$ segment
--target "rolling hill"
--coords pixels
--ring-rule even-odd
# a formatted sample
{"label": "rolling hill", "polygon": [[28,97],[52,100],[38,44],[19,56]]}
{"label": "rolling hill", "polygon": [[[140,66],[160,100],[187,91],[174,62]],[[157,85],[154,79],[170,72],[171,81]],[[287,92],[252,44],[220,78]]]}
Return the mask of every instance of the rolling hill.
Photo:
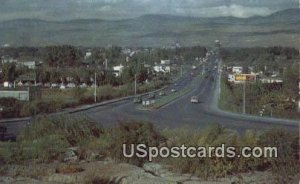
{"label": "rolling hill", "polygon": [[82,19],[66,21],[47,21],[36,19],[20,19],[0,22],[0,45],[7,44],[14,46],[35,46],[56,45],[69,44],[79,46],[105,46],[109,45],[130,46],[152,46],[156,47],[173,45],[178,40],[183,46],[202,45],[212,45],[214,40],[218,39],[222,41],[223,45],[236,47],[267,46],[278,45],[287,46],[300,47],[300,9],[290,9],[278,12],[266,17],[254,17],[243,19],[232,17],[200,18],[165,15],[147,15],[132,19],[112,21],[97,19]]}

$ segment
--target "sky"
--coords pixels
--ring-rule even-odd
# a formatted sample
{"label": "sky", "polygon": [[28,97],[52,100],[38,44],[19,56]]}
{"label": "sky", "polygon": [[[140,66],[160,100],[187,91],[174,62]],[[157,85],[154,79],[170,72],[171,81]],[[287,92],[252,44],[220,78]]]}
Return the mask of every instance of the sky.
{"label": "sky", "polygon": [[87,19],[91,18],[96,19],[108,19],[112,20],[117,19],[124,19],[137,17],[148,14],[166,14],[183,16],[202,17],[210,17],[231,16],[243,18],[254,16],[266,16],[280,10],[291,8],[299,8],[300,0],[0,0],[0,21],[24,18],[29,18],[58,21],[76,19]]}

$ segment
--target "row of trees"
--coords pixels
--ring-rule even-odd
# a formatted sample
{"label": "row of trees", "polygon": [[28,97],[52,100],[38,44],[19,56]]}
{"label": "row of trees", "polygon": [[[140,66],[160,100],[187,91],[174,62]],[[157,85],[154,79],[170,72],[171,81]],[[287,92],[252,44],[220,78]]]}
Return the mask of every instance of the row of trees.
{"label": "row of trees", "polygon": [[264,71],[266,66],[271,70],[276,70],[278,71],[284,67],[290,66],[299,59],[299,52],[296,48],[282,47],[271,47],[267,48],[259,47],[255,47],[253,48],[223,48],[220,53],[222,58],[225,63],[229,65],[234,64],[239,64],[243,66],[255,66],[257,71]]}
{"label": "row of trees", "polygon": [[[170,59],[175,60],[180,63],[186,61],[190,61],[197,57],[204,57],[207,51],[204,47],[179,48],[175,49],[144,48],[134,49],[136,53],[130,56],[122,52],[122,47],[97,48],[87,49],[89,48],[76,47],[68,45],[62,46],[51,46],[39,48],[31,47],[5,48],[0,48],[0,53],[3,57],[7,55],[20,61],[25,60],[30,60],[43,61],[43,65],[38,67],[35,71],[22,67],[16,67],[16,64],[3,64],[1,67],[2,71],[0,74],[0,82],[7,81],[13,82],[20,77],[25,75],[33,77],[32,80],[43,83],[51,83],[66,82],[68,78],[72,78],[74,83],[78,84],[83,82],[90,85],[95,72],[97,73],[97,84],[107,84],[118,85],[133,81],[136,75],[139,83],[144,83],[147,79],[150,80],[155,77],[151,71],[144,67],[145,63],[152,65],[159,62],[162,59]],[[126,66],[120,79],[113,76],[112,66],[121,64]],[[89,51],[93,54],[89,57],[85,58],[85,52]],[[105,63],[106,59],[108,62],[108,70],[106,70]]]}

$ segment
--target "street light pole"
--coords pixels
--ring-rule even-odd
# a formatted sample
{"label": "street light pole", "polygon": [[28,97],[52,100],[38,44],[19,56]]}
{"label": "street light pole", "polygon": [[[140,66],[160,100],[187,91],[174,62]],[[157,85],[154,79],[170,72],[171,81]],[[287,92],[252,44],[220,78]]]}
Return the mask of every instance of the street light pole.
{"label": "street light pole", "polygon": [[136,97],[137,91],[137,74],[135,74],[135,91],[134,92],[136,93],[134,93]]}
{"label": "street light pole", "polygon": [[[300,62],[298,63],[299,67],[299,80],[298,84],[299,82],[298,87],[299,88],[298,91],[299,89],[298,94],[298,110],[300,113]],[[300,53],[300,48],[299,51]],[[299,6],[300,6],[300,5],[299,4]]]}
{"label": "street light pole", "polygon": [[183,66],[181,64],[181,78],[183,75]]}
{"label": "street light pole", "polygon": [[244,81],[243,86],[243,114],[246,114],[246,93],[245,95],[246,87],[246,81]]}
{"label": "street light pole", "polygon": [[96,83],[97,79],[97,76],[95,71],[94,82],[94,101],[96,104],[97,100],[97,81]]}

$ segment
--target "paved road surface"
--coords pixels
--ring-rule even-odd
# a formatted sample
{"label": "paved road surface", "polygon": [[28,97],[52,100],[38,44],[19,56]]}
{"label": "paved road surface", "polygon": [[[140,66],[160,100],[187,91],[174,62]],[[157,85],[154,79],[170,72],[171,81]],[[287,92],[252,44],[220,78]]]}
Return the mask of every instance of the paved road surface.
{"label": "paved road surface", "polygon": [[[137,108],[138,106],[130,101],[122,102],[123,103],[109,105],[105,107],[101,107],[85,112],[87,115],[105,126],[111,126],[121,121],[132,120],[140,120],[153,123],[161,128],[174,128],[186,126],[193,128],[202,128],[212,123],[218,123],[228,128],[235,130],[239,132],[243,132],[248,129],[260,130],[265,129],[269,129],[275,127],[281,127],[296,131],[299,127],[299,123],[296,121],[278,120],[251,116],[247,116],[224,112],[217,108],[216,101],[218,96],[219,82],[217,73],[216,71],[211,73],[209,77],[198,81],[192,92],[174,101],[160,109],[152,111],[144,111]],[[195,96],[199,96],[200,102],[199,104],[191,104],[190,101],[191,96]],[[180,85],[186,86],[190,81],[185,79],[185,83]]]}
{"label": "paved road surface", "polygon": [[[189,73],[176,83],[176,85],[173,84],[166,89],[168,93],[173,88],[179,90],[190,84],[192,80],[198,80],[193,86],[193,90],[184,96],[179,98],[163,107],[157,110],[150,111],[140,110],[139,106],[133,103],[132,100],[127,100],[90,109],[79,113],[75,113],[74,115],[81,115],[83,114],[95,120],[105,126],[113,126],[122,121],[137,121],[150,122],[161,128],[170,128],[187,127],[195,129],[203,128],[212,123],[217,123],[241,133],[248,129],[260,130],[264,129],[268,129],[276,127],[280,127],[291,130],[298,131],[299,129],[299,122],[297,121],[282,120],[235,114],[221,111],[217,107],[217,102],[219,86],[220,81],[218,76],[217,70],[212,70],[213,66],[207,66],[208,73],[201,79],[193,78]],[[24,122],[11,122],[8,127],[9,133],[16,134],[17,130],[26,125]],[[201,102],[197,104],[190,103],[191,96],[198,96]],[[199,74],[202,68],[199,68],[197,71]]]}

